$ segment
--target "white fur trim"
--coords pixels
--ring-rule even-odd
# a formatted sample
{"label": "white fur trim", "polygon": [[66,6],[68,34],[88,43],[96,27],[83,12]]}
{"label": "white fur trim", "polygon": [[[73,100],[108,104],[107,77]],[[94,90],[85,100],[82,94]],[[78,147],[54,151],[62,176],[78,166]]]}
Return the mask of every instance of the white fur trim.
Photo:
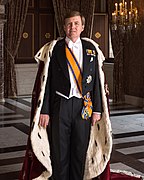
{"label": "white fur trim", "polygon": [[[91,131],[89,145],[87,153],[84,178],[86,180],[96,177],[102,173],[106,167],[107,164],[110,159],[110,157],[112,149],[112,131],[107,104],[107,101],[104,86],[104,74],[102,70],[103,61],[105,60],[104,56],[102,52],[99,48],[97,43],[92,40],[87,38],[83,38],[83,39],[92,43],[95,47],[98,53],[98,57],[99,71],[101,85],[102,97],[103,108],[102,119],[93,126],[92,125]],[[97,147],[96,148],[95,142],[97,143]],[[100,128],[100,130],[98,130],[98,125]],[[104,157],[105,155],[105,159],[104,161]],[[107,143],[104,142],[107,141]],[[93,158],[93,163],[92,161]]]}
{"label": "white fur trim", "polygon": [[35,180],[48,180],[49,174],[47,171],[44,171],[39,177],[32,179]]}
{"label": "white fur trim", "polygon": [[111,172],[123,174],[134,177],[138,178],[142,178],[142,180],[144,180],[144,176],[139,175],[129,171],[121,170],[117,170],[111,169]]}
{"label": "white fur trim", "polygon": [[[43,179],[46,175],[47,176],[46,178],[50,177],[52,174],[52,169],[50,157],[50,149],[47,134],[46,129],[43,128],[38,125],[39,121],[40,111],[42,106],[45,89],[46,81],[48,73],[48,70],[50,59],[49,53],[52,53],[51,49],[52,50],[56,42],[56,41],[51,42],[53,43],[47,44],[43,47],[40,50],[37,54],[35,58],[38,59],[39,57],[39,53],[41,53],[40,56],[44,62],[45,64],[43,72],[41,79],[41,91],[38,100],[40,103],[39,107],[37,106],[34,117],[33,122],[34,123],[33,130],[32,128],[30,139],[31,137],[31,143],[33,151],[37,158],[43,165],[47,170],[47,172],[43,174],[45,174],[45,176],[41,175],[40,177]],[[45,81],[43,81],[43,76],[45,76]],[[44,58],[45,56],[45,60]],[[45,54],[46,53],[48,54]]]}

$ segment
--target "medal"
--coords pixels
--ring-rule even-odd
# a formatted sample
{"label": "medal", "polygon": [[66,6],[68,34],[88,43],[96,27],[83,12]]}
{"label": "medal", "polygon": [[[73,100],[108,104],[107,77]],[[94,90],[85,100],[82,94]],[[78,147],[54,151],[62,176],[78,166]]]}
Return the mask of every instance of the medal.
{"label": "medal", "polygon": [[92,76],[90,75],[88,75],[86,81],[88,85],[92,80]]}

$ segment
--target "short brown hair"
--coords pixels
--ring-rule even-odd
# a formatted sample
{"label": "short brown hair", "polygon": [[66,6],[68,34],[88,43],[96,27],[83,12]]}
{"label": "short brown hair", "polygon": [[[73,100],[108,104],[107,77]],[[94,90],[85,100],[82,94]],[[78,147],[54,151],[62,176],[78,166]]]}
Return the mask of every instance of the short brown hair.
{"label": "short brown hair", "polygon": [[81,17],[82,25],[86,26],[85,25],[85,17],[78,11],[69,11],[71,12],[67,12],[66,16],[64,18],[64,23],[65,25],[65,20],[68,18],[76,16],[80,16]]}

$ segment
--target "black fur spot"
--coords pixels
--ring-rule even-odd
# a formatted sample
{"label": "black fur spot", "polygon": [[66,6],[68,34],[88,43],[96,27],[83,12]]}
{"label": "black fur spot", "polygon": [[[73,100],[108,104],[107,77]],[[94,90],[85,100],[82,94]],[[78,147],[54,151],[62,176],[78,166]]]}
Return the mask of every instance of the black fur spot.
{"label": "black fur spot", "polygon": [[97,147],[97,143],[95,139],[95,144]]}
{"label": "black fur spot", "polygon": [[42,155],[45,156],[45,155],[42,150]]}
{"label": "black fur spot", "polygon": [[38,55],[38,58],[41,54],[41,51]]}
{"label": "black fur spot", "polygon": [[38,102],[38,107],[40,107],[41,101],[40,99]]}
{"label": "black fur spot", "polygon": [[43,81],[45,81],[45,74],[43,77]]}
{"label": "black fur spot", "polygon": [[105,155],[103,155],[103,158],[105,162],[106,160]]}
{"label": "black fur spot", "polygon": [[100,126],[101,125],[97,124],[98,132],[100,130]]}
{"label": "black fur spot", "polygon": [[105,146],[107,143],[107,138],[105,136]]}
{"label": "black fur spot", "polygon": [[92,157],[92,165],[94,163],[94,159]]}
{"label": "black fur spot", "polygon": [[41,137],[39,133],[38,132],[38,136],[41,140]]}
{"label": "black fur spot", "polygon": [[44,58],[46,58],[46,52],[44,55]]}

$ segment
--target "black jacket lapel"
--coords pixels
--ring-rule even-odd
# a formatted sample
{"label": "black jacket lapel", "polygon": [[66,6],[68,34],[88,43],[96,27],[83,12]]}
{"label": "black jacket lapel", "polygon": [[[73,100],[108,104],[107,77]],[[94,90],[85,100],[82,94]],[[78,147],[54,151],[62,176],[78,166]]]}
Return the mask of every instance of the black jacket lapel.
{"label": "black jacket lapel", "polygon": [[66,59],[65,44],[65,40],[63,39],[62,41],[61,39],[59,43],[58,41],[58,53],[57,53],[58,55],[57,60],[58,58],[58,62],[63,72],[68,79],[70,79],[69,76],[68,68]]}
{"label": "black jacket lapel", "polygon": [[87,74],[87,70],[89,66],[90,60],[90,56],[88,56],[86,51],[87,47],[86,43],[84,43],[86,42],[82,40],[83,52],[83,80],[86,78]]}

